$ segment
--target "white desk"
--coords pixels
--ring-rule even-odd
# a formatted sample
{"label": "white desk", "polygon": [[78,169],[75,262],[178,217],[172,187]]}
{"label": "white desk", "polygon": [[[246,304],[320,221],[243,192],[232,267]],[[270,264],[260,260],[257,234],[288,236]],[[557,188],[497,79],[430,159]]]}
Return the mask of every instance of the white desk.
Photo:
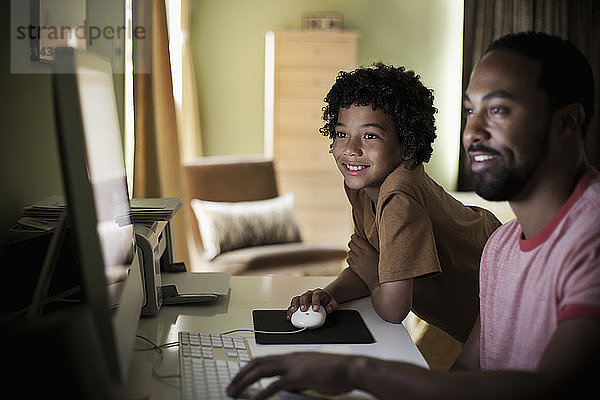
{"label": "white desk", "polygon": [[[163,306],[157,317],[141,318],[138,333],[159,344],[178,341],[177,335],[180,330],[196,332],[219,333],[235,329],[252,329],[252,309],[286,309],[292,296],[302,293],[306,290],[327,285],[334,277],[311,277],[291,278],[282,276],[272,277],[242,277],[234,276],[231,280],[229,296],[211,303],[181,306]],[[411,339],[403,325],[385,322],[374,312],[369,298],[364,298],[357,301],[346,303],[341,308],[354,309],[358,310],[376,341],[372,344],[336,345],[257,345],[252,333],[240,333],[247,338],[254,357],[270,354],[304,350],[351,354],[362,354],[386,359],[406,361],[427,368],[426,362]],[[144,380],[144,375],[150,375],[152,362],[158,375],[178,375],[179,371],[177,346],[162,350],[162,356],[150,351],[142,352],[136,351],[134,355],[135,362],[130,373],[130,380]],[[155,376],[149,382],[151,399],[180,399],[179,378],[160,378]],[[144,348],[144,343],[138,339],[136,348]],[[352,396],[362,397],[359,393],[353,392]],[[137,397],[135,393],[129,397]],[[140,386],[139,382],[133,386]],[[139,368],[144,365],[148,368]]]}

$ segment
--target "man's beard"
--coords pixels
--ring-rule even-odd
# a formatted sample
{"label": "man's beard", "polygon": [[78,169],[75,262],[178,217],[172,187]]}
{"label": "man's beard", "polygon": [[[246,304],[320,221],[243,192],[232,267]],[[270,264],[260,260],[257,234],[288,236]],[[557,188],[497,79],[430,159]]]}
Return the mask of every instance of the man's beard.
{"label": "man's beard", "polygon": [[519,169],[513,172],[504,166],[500,171],[494,171],[493,175],[488,171],[473,173],[473,179],[476,193],[483,198],[490,201],[505,201],[513,199],[516,196],[524,189],[530,176],[533,175],[533,171]]}
{"label": "man's beard", "polygon": [[[476,193],[483,198],[490,201],[509,201],[519,195],[524,189],[535,173],[540,162],[545,148],[545,143],[542,143],[543,146],[534,146],[536,152],[518,165],[510,169],[503,163],[501,167],[472,173]],[[474,144],[468,151],[485,151],[496,154],[499,157],[503,157],[498,152]]]}

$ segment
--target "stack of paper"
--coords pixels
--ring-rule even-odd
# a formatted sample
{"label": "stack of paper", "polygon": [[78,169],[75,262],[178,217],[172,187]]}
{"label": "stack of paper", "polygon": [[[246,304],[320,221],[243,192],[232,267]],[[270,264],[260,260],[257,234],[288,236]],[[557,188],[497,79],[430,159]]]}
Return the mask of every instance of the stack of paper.
{"label": "stack of paper", "polygon": [[151,223],[158,220],[170,220],[181,207],[181,202],[179,198],[153,198],[145,199],[135,198],[131,200],[131,211],[132,221],[135,223]]}
{"label": "stack of paper", "polygon": [[[25,206],[22,211],[22,217],[17,221],[17,225],[14,229],[51,230],[59,219],[62,213],[67,207],[65,199],[62,195],[54,195],[37,202],[31,205]],[[152,223],[158,220],[162,220],[166,221],[170,220],[181,207],[181,202],[179,198],[153,198],[145,199],[135,198],[130,201],[131,207],[130,214],[122,216],[122,219],[118,218],[116,222],[123,223],[130,223],[130,218],[132,223]]]}
{"label": "stack of paper", "polygon": [[23,217],[33,218],[45,221],[57,221],[62,213],[66,208],[66,203],[63,196],[59,195],[54,195],[27,206],[25,206],[22,211]]}

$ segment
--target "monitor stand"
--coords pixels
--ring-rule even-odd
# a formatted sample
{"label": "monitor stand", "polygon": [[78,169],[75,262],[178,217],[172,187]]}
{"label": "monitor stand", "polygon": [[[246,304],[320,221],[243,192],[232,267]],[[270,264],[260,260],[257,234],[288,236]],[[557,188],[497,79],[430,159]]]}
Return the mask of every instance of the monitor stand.
{"label": "monitor stand", "polygon": [[68,211],[64,210],[61,215],[52,236],[42,264],[27,314],[27,321],[32,324],[42,315],[50,286],[54,273],[67,230]]}

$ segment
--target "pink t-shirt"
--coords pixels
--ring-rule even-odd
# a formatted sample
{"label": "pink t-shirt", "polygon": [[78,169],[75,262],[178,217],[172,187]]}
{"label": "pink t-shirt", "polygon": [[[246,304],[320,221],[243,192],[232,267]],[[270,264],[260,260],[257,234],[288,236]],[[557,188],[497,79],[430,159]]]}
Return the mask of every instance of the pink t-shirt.
{"label": "pink t-shirt", "polygon": [[521,227],[515,219],[496,230],[487,243],[482,256],[480,275],[480,313],[481,321],[480,364],[482,370],[514,369],[519,370],[534,370],[559,323],[566,319],[577,317],[600,318],[600,176],[596,170],[590,169],[581,179],[571,196],[545,228],[532,238],[523,239]]}

